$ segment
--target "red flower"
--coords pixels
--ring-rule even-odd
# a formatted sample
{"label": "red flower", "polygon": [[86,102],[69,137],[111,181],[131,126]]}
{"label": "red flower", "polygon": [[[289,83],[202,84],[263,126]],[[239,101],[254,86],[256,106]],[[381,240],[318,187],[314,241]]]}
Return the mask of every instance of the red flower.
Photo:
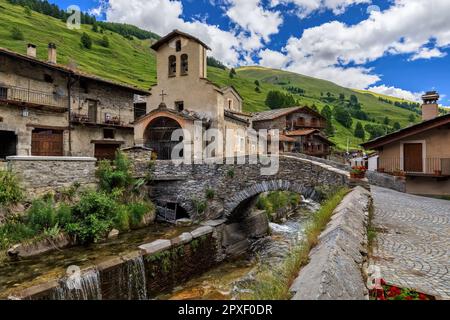
{"label": "red flower", "polygon": [[422,300],[428,300],[428,297],[424,294],[420,293],[422,294],[419,294],[419,299]]}
{"label": "red flower", "polygon": [[388,293],[388,296],[391,297],[395,297],[401,294],[401,290],[398,288],[394,286],[392,287],[391,287]]}
{"label": "red flower", "polygon": [[380,284],[384,286],[385,284],[386,286],[386,283],[384,279],[380,279]]}
{"label": "red flower", "polygon": [[383,289],[378,289],[377,291],[376,289],[377,299],[378,300],[386,300],[385,296],[384,291]]}
{"label": "red flower", "polygon": [[410,301],[414,299],[412,298],[414,297],[408,296],[404,299]]}

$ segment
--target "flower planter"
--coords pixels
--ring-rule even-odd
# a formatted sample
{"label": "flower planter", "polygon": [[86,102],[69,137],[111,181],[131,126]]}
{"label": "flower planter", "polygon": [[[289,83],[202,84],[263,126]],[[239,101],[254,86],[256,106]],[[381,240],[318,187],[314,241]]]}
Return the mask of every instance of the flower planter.
{"label": "flower planter", "polygon": [[365,177],[365,173],[350,173],[351,179],[364,179]]}
{"label": "flower planter", "polygon": [[371,300],[422,300],[427,301],[432,300],[436,300],[435,297],[412,290],[389,285],[387,285],[382,279],[381,285],[378,289],[374,289],[370,290],[370,296]]}

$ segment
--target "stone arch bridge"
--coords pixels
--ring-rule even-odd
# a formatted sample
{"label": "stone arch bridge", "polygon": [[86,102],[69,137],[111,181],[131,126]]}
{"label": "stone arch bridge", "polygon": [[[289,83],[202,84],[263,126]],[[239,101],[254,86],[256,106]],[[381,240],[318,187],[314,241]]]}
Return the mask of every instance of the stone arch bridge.
{"label": "stone arch bridge", "polygon": [[205,220],[226,218],[228,220],[239,220],[248,207],[254,203],[259,194],[270,191],[290,191],[302,194],[306,197],[310,196],[317,187],[326,186],[334,188],[350,184],[349,172],[316,160],[308,159],[297,155],[279,155],[279,172],[272,176],[265,176],[261,175],[262,164],[249,164],[249,160],[244,164],[210,164],[176,165],[170,161],[156,161],[152,171],[152,179],[151,194],[158,206],[174,206],[184,211],[186,215],[197,220]]}

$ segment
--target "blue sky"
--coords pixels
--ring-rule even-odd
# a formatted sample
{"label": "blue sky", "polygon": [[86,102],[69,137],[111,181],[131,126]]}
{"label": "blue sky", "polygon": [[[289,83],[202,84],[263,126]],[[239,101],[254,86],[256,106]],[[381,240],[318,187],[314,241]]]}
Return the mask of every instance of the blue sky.
{"label": "blue sky", "polygon": [[162,35],[176,28],[186,31],[200,37],[212,47],[212,55],[230,66],[259,64],[264,66],[288,70],[332,81],[347,87],[363,89],[410,99],[418,99],[423,91],[434,89],[442,93],[441,104],[450,107],[450,83],[448,79],[450,72],[450,20],[446,17],[450,9],[450,1],[446,0],[107,0],[51,0],[63,8],[76,3],[83,10],[98,14],[98,19],[130,23]]}

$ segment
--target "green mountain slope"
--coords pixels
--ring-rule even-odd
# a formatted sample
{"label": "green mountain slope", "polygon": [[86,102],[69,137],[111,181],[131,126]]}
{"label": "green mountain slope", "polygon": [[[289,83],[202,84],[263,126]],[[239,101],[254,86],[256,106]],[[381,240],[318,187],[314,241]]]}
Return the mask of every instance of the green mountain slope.
{"label": "green mountain slope", "polygon": [[[93,32],[90,25],[82,25],[81,30],[71,30],[67,28],[66,24],[59,20],[33,11],[31,16],[25,15],[23,7],[11,4],[4,0],[0,0],[0,46],[21,53],[26,53],[26,43],[32,43],[38,46],[38,59],[47,60],[47,46],[51,41],[57,45],[58,53],[58,63],[63,64],[75,63],[80,70],[113,80],[137,86],[141,88],[148,88],[156,82],[155,71],[155,60],[150,48],[151,40],[141,40],[137,39],[129,40],[118,34],[110,31],[98,32]],[[80,37],[84,31],[93,39],[92,49],[82,49],[80,45]],[[14,25],[23,33],[24,40],[14,40],[11,36],[11,30]],[[105,34],[109,38],[110,47],[106,48],[102,47],[99,42]]]}
{"label": "green mountain slope", "polygon": [[[149,47],[154,39],[141,40],[136,38],[130,39],[112,31],[106,30],[102,33],[92,31],[92,25],[82,25],[82,30],[71,30],[60,20],[35,12],[30,15],[25,14],[23,7],[11,4],[5,0],[0,0],[0,46],[21,53],[26,53],[26,44],[31,42],[38,46],[38,58],[43,60],[47,59],[47,45],[51,42],[56,43],[58,50],[58,62],[62,64],[75,64],[80,70],[115,81],[137,86],[143,89],[147,89],[156,82],[156,63],[154,53]],[[248,112],[262,111],[269,109],[265,104],[267,93],[272,90],[285,91],[288,86],[298,87],[306,91],[301,95],[294,95],[301,105],[317,106],[320,111],[326,104],[333,108],[333,104],[324,101],[328,94],[336,98],[343,93],[348,100],[351,95],[356,95],[364,110],[376,123],[382,123],[385,117],[389,117],[392,123],[398,122],[403,126],[409,125],[409,116],[414,113],[379,100],[379,96],[375,94],[347,89],[330,82],[289,72],[258,67],[245,67],[237,69],[237,74],[232,80],[229,76],[229,71],[212,67],[208,67],[208,78],[219,86],[233,85],[244,98],[244,110]],[[345,149],[348,143],[351,148],[357,148],[362,141],[354,136],[354,127],[358,121],[365,125],[374,123],[353,119],[353,128],[348,129],[334,120],[336,132],[332,139],[341,149]],[[93,39],[93,48],[84,50],[80,45],[80,37],[84,31]],[[19,27],[24,36],[24,40],[14,40],[11,35],[11,30],[13,26]],[[105,48],[100,45],[100,41],[105,34],[109,38],[110,47]],[[256,92],[255,80],[259,80],[261,93]],[[397,102],[398,98],[382,97]]]}
{"label": "green mountain slope", "polygon": [[[236,70],[238,75],[231,79],[226,71],[222,70],[213,70],[209,69],[209,77],[212,81],[221,85],[233,85],[239,90],[245,100],[245,109],[252,112],[269,109],[265,106],[265,100],[268,92],[272,90],[286,90],[287,87],[298,87],[306,92],[302,95],[294,95],[301,105],[317,106],[320,111],[326,104],[333,108],[333,103],[326,101],[327,94],[330,93],[332,97],[338,98],[340,94],[344,94],[346,99],[349,99],[351,95],[355,95],[358,99],[362,106],[362,110],[370,116],[375,122],[364,121],[353,118],[353,125],[351,129],[346,128],[336,121],[333,123],[336,130],[335,136],[331,138],[341,149],[345,149],[348,143],[350,148],[357,148],[359,144],[364,141],[354,136],[354,130],[357,122],[361,122],[363,126],[368,124],[377,125],[383,123],[386,116],[391,120],[391,124],[399,122],[402,127],[406,126],[410,124],[409,116],[416,113],[410,111],[379,100],[379,96],[368,92],[363,92],[342,87],[331,82],[280,70],[269,69],[260,67],[244,67]],[[261,94],[256,92],[255,80],[259,81],[261,90]],[[398,99],[389,97],[382,97],[393,102],[399,101]]]}

